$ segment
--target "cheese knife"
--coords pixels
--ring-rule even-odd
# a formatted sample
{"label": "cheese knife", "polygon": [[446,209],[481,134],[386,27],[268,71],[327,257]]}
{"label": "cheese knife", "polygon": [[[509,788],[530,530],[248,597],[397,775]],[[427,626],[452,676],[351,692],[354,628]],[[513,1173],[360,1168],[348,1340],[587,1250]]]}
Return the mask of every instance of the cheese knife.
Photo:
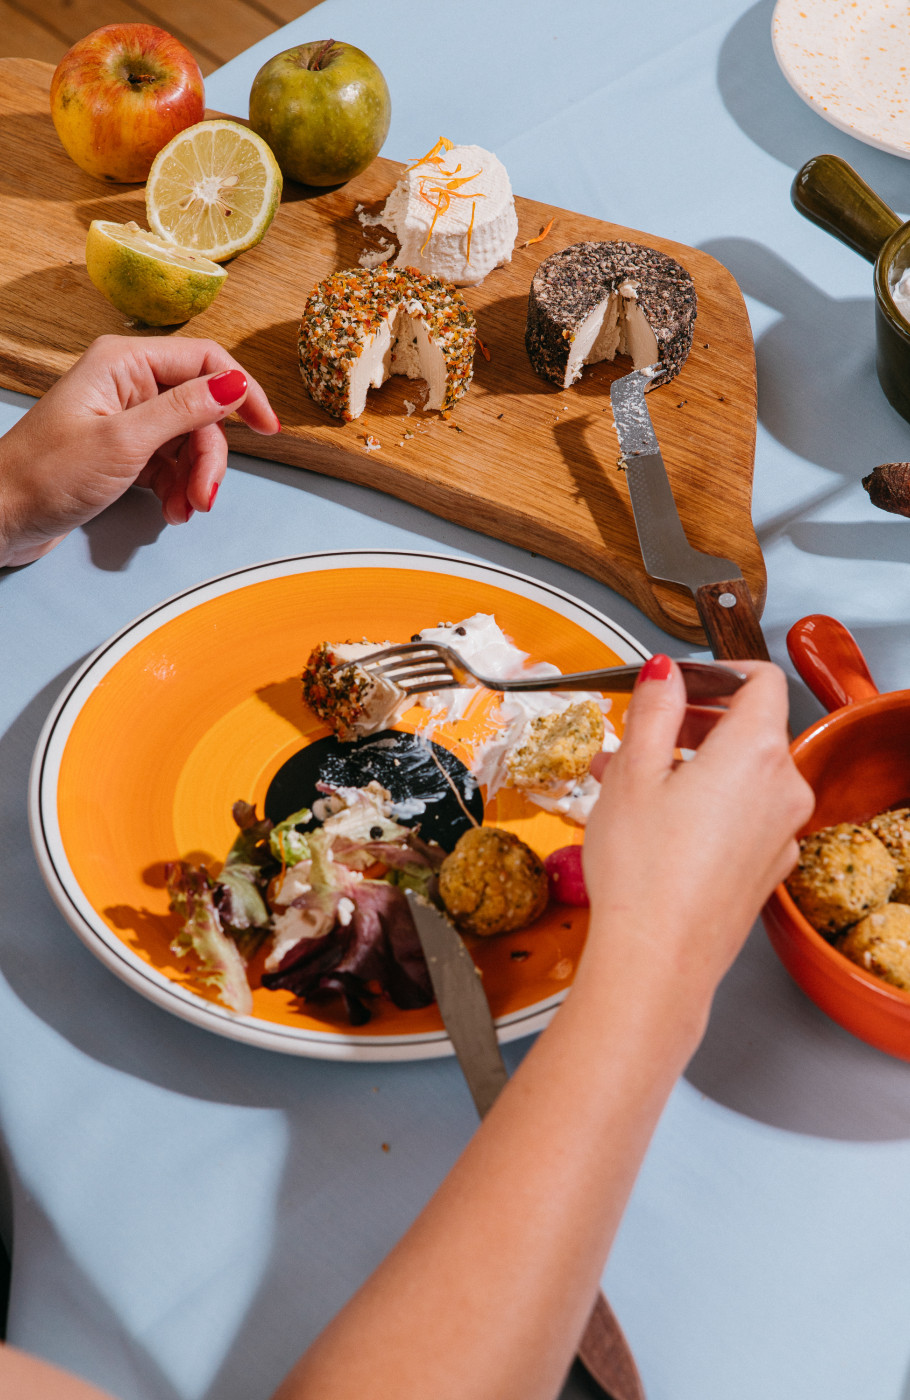
{"label": "cheese knife", "polygon": [[[406,894],[418,933],[442,1020],[480,1117],[485,1116],[508,1079],[487,997],[477,967],[456,929],[441,912],[410,889]],[[603,1293],[599,1292],[578,1349],[578,1358],[588,1374],[611,1400],[646,1400],[633,1355],[616,1318]]]}
{"label": "cheese knife", "polygon": [[620,378],[611,384],[611,400],[616,429],[626,468],[626,478],[645,569],[651,578],[680,585],[691,593],[715,659],[770,659],[750,591],[739,567],[732,561],[696,550],[685,536],[645,398],[645,389],[661,367],[658,363]]}

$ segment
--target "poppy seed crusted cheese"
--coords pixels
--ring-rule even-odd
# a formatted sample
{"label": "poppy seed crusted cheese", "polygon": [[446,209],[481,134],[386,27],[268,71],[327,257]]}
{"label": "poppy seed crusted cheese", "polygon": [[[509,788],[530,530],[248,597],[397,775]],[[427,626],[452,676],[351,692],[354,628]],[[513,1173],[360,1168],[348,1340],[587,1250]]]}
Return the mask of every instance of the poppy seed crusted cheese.
{"label": "poppy seed crusted cheese", "polygon": [[315,287],[306,304],[300,326],[298,352],[300,372],[309,395],[332,415],[348,421],[361,416],[369,387],[379,387],[393,373],[427,381],[426,409],[447,410],[466,392],[472,378],[475,337],[474,316],[457,290],[412,268],[379,268],[372,270],[356,269],[336,272]]}
{"label": "poppy seed crusted cheese", "polygon": [[580,377],[584,364],[613,359],[617,353],[630,355],[637,370],[659,361],[661,368],[650,387],[666,382],[679,374],[691,347],[696,310],[696,294],[691,275],[675,260],[655,249],[627,242],[579,242],[541,262],[533,278],[530,291],[526,335],[527,353],[536,372],[566,388]]}

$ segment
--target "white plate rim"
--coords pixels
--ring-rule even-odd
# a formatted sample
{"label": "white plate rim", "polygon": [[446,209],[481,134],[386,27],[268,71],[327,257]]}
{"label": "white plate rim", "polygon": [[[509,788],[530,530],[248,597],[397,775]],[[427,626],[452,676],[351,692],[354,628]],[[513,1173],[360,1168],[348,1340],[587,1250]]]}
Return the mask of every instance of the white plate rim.
{"label": "white plate rim", "polygon": [[[645,660],[650,654],[643,644],[603,613],[559,588],[503,566],[426,551],[364,549],[306,553],[243,566],[184,589],[143,612],[100,645],[69,680],[52,708],[39,737],[30,769],[28,807],[31,839],[41,873],[58,910],[83,943],[109,970],[153,1003],[191,1023],[231,1039],[288,1054],[346,1062],[391,1062],[435,1058],[455,1053],[445,1031],[378,1036],[347,1037],[338,1031],[318,1032],[240,1015],[199,997],[164,976],[116,938],[85,897],[68,862],[57,818],[56,790],[65,744],[82,708],[95,687],[131,648],[169,621],[216,597],[278,577],[342,568],[405,568],[454,575],[510,589],[572,619],[628,661]],[[568,989],[495,1021],[499,1042],[504,1043],[543,1030]]]}
{"label": "white plate rim", "polygon": [[[839,117],[835,111],[821,107],[811,89],[802,78],[794,64],[789,44],[783,34],[784,26],[803,20],[807,34],[811,33],[812,12],[826,10],[829,21],[831,13],[830,0],[777,0],[772,16],[771,27],[772,48],[779,66],[788,83],[797,94],[817,115],[840,131],[872,147],[910,160],[910,138],[902,144],[890,141],[877,132]],[[866,0],[865,9],[875,8],[873,0]]]}

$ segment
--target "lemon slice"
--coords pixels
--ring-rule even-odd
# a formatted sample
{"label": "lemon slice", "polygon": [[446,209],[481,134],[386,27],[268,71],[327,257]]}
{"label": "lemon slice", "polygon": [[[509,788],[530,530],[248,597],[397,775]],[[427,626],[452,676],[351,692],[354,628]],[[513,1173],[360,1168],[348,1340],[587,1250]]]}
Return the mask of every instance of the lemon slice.
{"label": "lemon slice", "polygon": [[86,267],[92,283],[125,315],[155,326],[183,323],[207,308],[228,276],[226,270],[207,258],[146,231],[133,222],[125,224],[96,220],[90,224],[86,244]]}
{"label": "lemon slice", "polygon": [[282,177],[277,161],[265,141],[247,128],[229,120],[214,119],[186,128],[171,140],[153,160],[146,187],[146,208],[150,227],[162,237],[220,263],[259,243],[269,226],[281,197]]}

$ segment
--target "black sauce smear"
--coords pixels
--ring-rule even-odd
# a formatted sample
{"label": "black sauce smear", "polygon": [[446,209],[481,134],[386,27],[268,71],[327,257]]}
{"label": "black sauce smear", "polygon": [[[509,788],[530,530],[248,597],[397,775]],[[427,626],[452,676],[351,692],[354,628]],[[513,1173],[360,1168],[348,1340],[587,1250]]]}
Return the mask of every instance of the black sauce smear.
{"label": "black sauce smear", "polygon": [[461,835],[472,825],[450,786],[431,757],[430,749],[452,780],[465,807],[479,824],[483,819],[483,799],[475,781],[461,761],[446,748],[413,734],[389,729],[345,744],[332,735],[316,741],[294,754],[274,776],[265,798],[265,814],[275,825],[303,807],[311,807],[320,795],[316,783],[323,782],[332,786],[363,787],[375,780],[390,792],[394,803],[416,799],[426,804],[425,810],[411,815],[392,813],[403,825],[420,827],[421,837],[451,852]]}

